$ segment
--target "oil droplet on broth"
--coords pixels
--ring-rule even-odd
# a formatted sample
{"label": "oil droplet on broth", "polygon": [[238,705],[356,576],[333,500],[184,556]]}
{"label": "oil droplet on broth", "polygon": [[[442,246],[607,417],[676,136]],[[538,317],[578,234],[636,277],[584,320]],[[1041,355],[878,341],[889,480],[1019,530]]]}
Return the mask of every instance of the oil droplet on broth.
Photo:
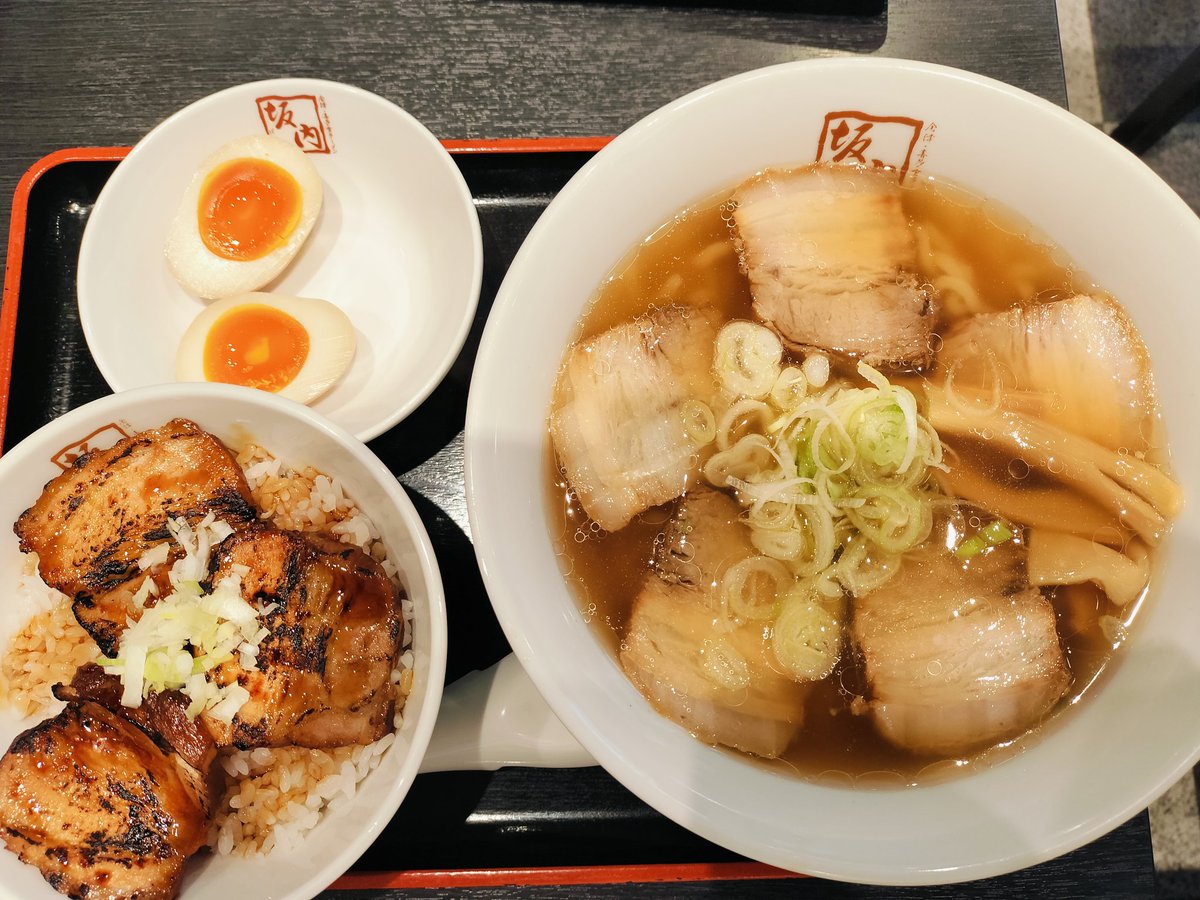
{"label": "oil droplet on broth", "polygon": [[1008,463],[1008,473],[1013,479],[1020,480],[1028,476],[1030,472],[1030,466],[1026,461],[1020,458],[1015,458]]}

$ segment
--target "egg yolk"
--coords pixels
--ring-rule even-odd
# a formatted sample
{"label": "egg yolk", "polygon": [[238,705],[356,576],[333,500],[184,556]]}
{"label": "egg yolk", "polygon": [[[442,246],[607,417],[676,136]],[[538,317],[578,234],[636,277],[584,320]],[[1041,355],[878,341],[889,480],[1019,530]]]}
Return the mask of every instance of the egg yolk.
{"label": "egg yolk", "polygon": [[204,378],[209,381],[241,385],[273,392],[280,390],[293,381],[303,366],[309,352],[310,341],[308,332],[298,319],[278,309],[260,304],[252,304],[232,309],[220,316],[211,327],[205,341],[203,364]]}
{"label": "egg yolk", "polygon": [[201,240],[212,253],[226,259],[242,261],[259,259],[285,243],[294,231],[302,210],[301,189],[295,178],[283,168],[266,160],[254,158],[237,158],[216,166],[205,179],[201,187],[198,206],[198,221]]}

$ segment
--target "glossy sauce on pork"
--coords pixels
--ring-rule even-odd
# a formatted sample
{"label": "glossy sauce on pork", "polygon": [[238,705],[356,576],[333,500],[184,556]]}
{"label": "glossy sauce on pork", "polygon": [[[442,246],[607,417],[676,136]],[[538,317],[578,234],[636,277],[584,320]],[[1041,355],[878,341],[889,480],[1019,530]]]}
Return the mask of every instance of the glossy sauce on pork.
{"label": "glossy sauce on pork", "polygon": [[[945,184],[923,181],[903,188],[901,205],[886,212],[903,218],[913,233],[913,247],[900,251],[909,274],[893,279],[914,297],[926,294],[936,302],[936,328],[927,341],[934,354],[957,341],[961,366],[974,352],[964,342],[1017,314],[1028,334],[1063,310],[1119,334],[1128,326],[1120,310],[1048,242],[1030,237],[1030,227],[1010,212]],[[657,643],[645,636],[671,617],[659,586],[646,580],[663,545],[671,540],[672,518],[701,483],[694,475],[685,478],[681,497],[640,511],[620,530],[607,531],[586,513],[553,441],[546,450],[550,524],[565,576],[584,614],[654,705],[674,719],[648,677],[647,645],[667,654],[672,636],[659,630]],[[882,736],[884,712],[864,713],[865,698],[885,695],[884,685],[871,683],[881,669],[872,662],[870,603],[862,602],[861,628],[848,643],[832,676],[804,686],[803,730],[780,757],[762,763],[818,780],[892,785],[930,781],[1009,754],[1021,735],[998,725],[984,743],[918,736],[906,748],[895,724],[891,741]],[[752,292],[753,264],[733,234],[738,208],[735,187],[690,208],[640,243],[614,270],[584,314],[573,348],[587,348],[626,322],[644,322],[664,309],[717,315],[721,321],[760,318],[764,291]],[[1061,709],[1097,685],[1145,592],[1123,605],[1125,623],[1114,633],[1111,604],[1092,582],[1033,588],[1020,575],[1009,594],[979,601],[1000,627],[1019,627],[1030,641],[1055,643],[1063,661],[1037,670],[1033,693],[1012,701],[1041,723],[1044,708]],[[956,461],[944,485],[947,493],[986,503],[985,522],[996,505],[1016,505],[1013,521],[1033,509],[1066,509],[1099,544],[1122,549],[1143,539],[1152,546],[1161,536],[1151,509],[1141,523],[1055,470],[1053,453],[1042,467],[954,422],[954,415],[942,409],[943,442]],[[1138,342],[1125,356],[1134,380],[1145,379],[1144,406],[1135,410],[1137,443],[1115,409],[1103,434],[1088,435],[1145,468],[1133,477],[1154,479],[1152,463],[1164,462],[1144,351]],[[906,343],[893,362],[871,344],[862,350],[893,378],[941,384],[950,365],[932,364]],[[1029,372],[1001,373],[1020,390],[1047,368],[1033,355]],[[1078,391],[1064,384],[1061,404],[1079,406]],[[923,328],[930,309],[906,299]],[[1014,547],[1023,574],[1026,549],[1019,538]],[[835,368],[852,374],[852,364],[834,354]],[[705,726],[684,720],[689,730],[706,739]],[[811,275],[795,271],[786,277],[803,282]],[[1091,428],[1101,417],[1082,416]],[[921,580],[914,562],[908,576]],[[1032,385],[1054,394],[1055,386]]]}
{"label": "glossy sauce on pork", "polygon": [[282,530],[261,521],[233,534],[213,550],[210,578],[217,582],[237,564],[252,568],[243,576],[242,593],[271,611],[262,614],[263,626],[271,632],[261,643],[257,670],[246,671],[235,658],[216,668],[213,678],[222,685],[236,681],[251,695],[230,723],[223,722],[206,712],[200,715],[220,747],[288,746],[325,747],[370,743],[392,730],[393,704],[390,677],[402,631],[397,592],[379,564],[360,549],[322,536]]}
{"label": "glossy sauce on pork", "polygon": [[11,851],[38,868],[53,888],[71,896],[169,898],[177,894],[186,860],[204,845],[208,828],[208,789],[204,776],[175,755],[161,749],[141,728],[95,702],[73,700],[60,714],[20,734],[0,762],[0,835]]}

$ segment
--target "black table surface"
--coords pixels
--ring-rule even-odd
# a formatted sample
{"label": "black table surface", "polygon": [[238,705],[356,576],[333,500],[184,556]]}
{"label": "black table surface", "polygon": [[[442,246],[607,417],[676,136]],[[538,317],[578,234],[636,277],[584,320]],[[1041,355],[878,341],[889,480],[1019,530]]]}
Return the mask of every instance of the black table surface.
{"label": "black table surface", "polygon": [[[395,101],[445,139],[605,135],[617,133],[666,101],[716,79],[771,63],[832,55],[878,54],[954,65],[1004,80],[1064,105],[1065,91],[1054,1],[1032,0],[987,5],[950,0],[601,3],[581,0],[364,0],[355,3],[297,0],[287,5],[244,0],[173,6],[145,1],[36,3],[0,0],[0,235],[6,236],[14,187],[24,170],[46,153],[67,146],[132,144],[161,119],[189,102],[234,83],[285,75],[315,76],[353,83]],[[1149,896],[1154,886],[1148,819],[1144,812],[1104,838],[1065,857],[1002,879],[934,891],[896,891],[810,880],[478,888],[471,896],[839,896]],[[477,846],[473,863],[482,867],[568,865],[578,858],[569,829],[539,834],[531,809],[550,813],[576,799],[557,795],[529,769],[466,776],[447,773],[420,777],[412,792],[420,799],[438,798],[450,778],[475,807],[447,810],[445,849],[405,864],[422,868],[454,867],[456,847]],[[388,460],[413,495],[427,495],[435,542],[469,552],[469,538],[461,530],[461,434],[442,428],[443,446],[427,448],[423,459]],[[734,860],[700,841],[691,847],[600,770],[582,770],[571,788],[612,813],[611,821],[640,834],[640,852],[614,862],[659,862],[660,839],[674,862]],[[461,890],[377,888],[330,892],[337,897],[460,896]],[[462,402],[470,371],[470,358],[459,360],[432,402]],[[377,846],[359,863],[358,870],[394,868],[392,854]],[[422,823],[405,821],[404,807],[388,831],[418,833]],[[389,433],[371,444],[382,455],[390,455],[398,441]],[[581,840],[604,834],[604,822],[591,822]],[[484,292],[493,294],[501,273],[493,265]]]}

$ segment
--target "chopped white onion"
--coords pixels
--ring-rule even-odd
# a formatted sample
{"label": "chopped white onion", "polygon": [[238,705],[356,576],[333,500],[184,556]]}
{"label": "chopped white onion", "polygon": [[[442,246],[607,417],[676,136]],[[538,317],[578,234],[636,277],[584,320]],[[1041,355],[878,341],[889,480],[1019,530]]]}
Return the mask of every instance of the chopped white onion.
{"label": "chopped white onion", "polygon": [[168,543],[164,541],[142,554],[137,563],[139,568],[144,571],[166,562],[169,556],[170,547]]}
{"label": "chopped white onion", "polygon": [[[136,622],[131,620],[121,637],[117,657],[107,668],[122,678],[122,705],[136,708],[151,691],[180,690],[192,700],[187,713],[192,717],[207,708],[224,721],[231,721],[250,694],[236,683],[225,686],[214,685],[207,677],[211,670],[237,656],[244,669],[255,669],[260,643],[271,633],[259,620],[259,610],[241,596],[241,578],[249,569],[238,565],[207,594],[200,583],[207,578],[210,550],[233,531],[211,513],[193,527],[181,518],[168,519],[168,530],[183,553],[168,573],[173,590],[145,610]],[[167,561],[171,547],[165,542],[141,557],[147,568]],[[150,595],[160,593],[148,576],[132,598],[141,607]]]}

